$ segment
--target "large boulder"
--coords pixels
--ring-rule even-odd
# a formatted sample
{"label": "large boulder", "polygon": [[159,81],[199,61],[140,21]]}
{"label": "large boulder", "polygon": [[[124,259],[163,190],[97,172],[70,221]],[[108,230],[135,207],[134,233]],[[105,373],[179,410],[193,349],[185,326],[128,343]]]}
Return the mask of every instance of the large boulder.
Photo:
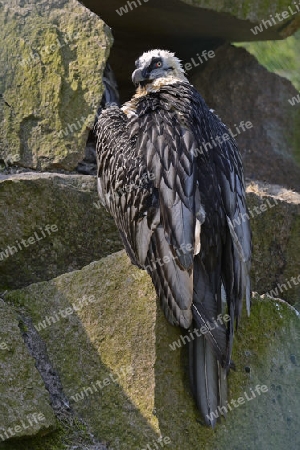
{"label": "large boulder", "polygon": [[[191,79],[192,82],[205,99],[207,103],[231,129],[236,138],[242,154],[246,177],[255,180],[260,180],[294,189],[300,192],[300,111],[299,106],[293,106],[287,101],[297,95],[297,91],[289,81],[275,74],[271,73],[257,62],[256,58],[243,49],[229,45],[225,45],[216,51],[216,57],[210,60],[202,71],[197,72]],[[249,128],[244,126],[249,121]]]}
{"label": "large boulder", "polygon": [[[83,420],[76,416],[69,405],[58,374],[53,367],[49,358],[46,345],[32,325],[30,317],[26,317],[26,312],[19,307],[18,314],[13,307],[0,299],[0,327],[1,331],[0,344],[0,366],[1,370],[0,389],[1,396],[0,405],[0,450],[33,450],[32,441],[34,441],[34,450],[48,449],[89,450],[107,450],[106,446],[95,439],[89,431]],[[50,446],[45,445],[45,435],[49,435]]]}
{"label": "large boulder", "polygon": [[20,329],[18,316],[12,307],[6,304],[0,298],[0,307],[1,311],[0,320],[0,367],[1,371],[0,384],[0,449],[3,441],[14,439],[26,438],[38,435],[44,435],[52,431],[56,428],[56,419],[50,404],[49,394],[46,390],[42,379],[36,368],[34,359],[30,356],[22,338]]}
{"label": "large boulder", "polygon": [[101,78],[112,43],[112,36],[110,30],[101,19],[74,0],[32,0],[24,2],[20,0],[8,0],[0,3],[0,58],[1,62],[0,75],[0,161],[6,165],[13,164],[38,170],[57,169],[74,170],[84,153],[88,132],[87,128],[93,125],[96,111],[101,99],[103,90]]}
{"label": "large boulder", "polygon": [[[134,67],[133,63],[138,56],[145,51],[154,48],[163,48],[173,50],[186,63],[190,63],[193,57],[198,62],[197,55],[205,51],[213,50],[226,41],[275,40],[293,33],[300,26],[298,17],[291,14],[283,21],[264,27],[261,22],[277,12],[285,12],[292,3],[288,0],[271,2],[247,1],[242,3],[237,0],[232,1],[218,0],[132,0],[128,1],[120,0],[81,0],[81,2],[97,14],[113,29],[114,39],[114,45],[110,60],[118,80],[122,100],[126,101],[133,92],[133,88],[130,76]],[[256,34],[252,31],[257,25],[262,26],[262,31]]]}
{"label": "large boulder", "polygon": [[19,287],[43,280],[50,279],[60,274],[80,268],[87,264],[122,248],[119,236],[112,218],[104,211],[98,199],[96,184],[96,178],[91,176],[74,175],[42,174],[31,173],[0,178],[0,196],[1,200],[0,215],[0,268],[1,272],[0,283],[0,289],[8,289]]}
{"label": "large boulder", "polygon": [[[75,272],[10,293],[6,298],[21,314],[31,318],[32,323],[46,346],[48,355],[54,370],[58,373],[68,402],[76,415],[83,419],[91,433],[99,440],[109,442],[109,447],[121,450],[159,448],[176,450],[198,448],[223,450],[232,449],[252,450],[256,448],[270,450],[281,450],[289,440],[296,449],[300,446],[299,424],[300,416],[299,401],[300,322],[296,311],[285,302],[258,297],[254,298],[250,318],[244,314],[235,338],[233,359],[237,369],[229,375],[229,402],[227,419],[222,421],[213,432],[203,425],[189,389],[187,370],[187,348],[182,344],[181,330],[168,324],[155,300],[156,296],[149,276],[131,265],[126,253],[122,251]],[[57,433],[44,438],[44,448],[50,448]],[[38,450],[33,438],[24,449]]]}
{"label": "large boulder", "polygon": [[247,187],[247,200],[253,237],[252,284],[252,289],[262,294],[267,293],[273,297],[280,297],[295,305],[300,311],[300,194],[275,185],[270,185],[256,182],[252,182]]}
{"label": "large boulder", "polygon": [[[273,16],[276,23],[271,22],[272,26],[280,36],[285,35],[287,28],[290,32],[293,24],[297,24],[299,27],[299,16],[294,16],[300,11],[293,5],[291,8],[291,3],[287,0],[278,0],[265,2],[249,0],[243,2],[243,4],[237,0],[232,0],[228,2],[224,0],[180,0],[187,4],[221,13],[226,13],[241,20],[246,20],[253,24],[259,23]],[[282,17],[279,18],[275,16],[276,12],[281,14],[288,11],[288,16],[284,18]],[[265,30],[266,32],[268,29],[268,23]],[[257,40],[261,40],[261,38],[256,37]],[[262,39],[266,39],[264,35]],[[269,28],[271,27],[269,23]]]}
{"label": "large boulder", "polygon": [[[0,197],[2,201],[0,209],[0,267],[1,271],[0,289],[12,289],[25,286],[34,282],[47,280],[64,273],[81,268],[91,262],[121,249],[122,245],[118,231],[111,216],[103,209],[98,199],[95,176],[40,174],[33,173],[0,177]],[[254,182],[247,184],[247,198],[253,235],[252,288],[262,294],[270,291],[273,296],[278,296],[293,304],[300,304],[300,284],[298,280],[300,273],[300,195],[279,186]]]}

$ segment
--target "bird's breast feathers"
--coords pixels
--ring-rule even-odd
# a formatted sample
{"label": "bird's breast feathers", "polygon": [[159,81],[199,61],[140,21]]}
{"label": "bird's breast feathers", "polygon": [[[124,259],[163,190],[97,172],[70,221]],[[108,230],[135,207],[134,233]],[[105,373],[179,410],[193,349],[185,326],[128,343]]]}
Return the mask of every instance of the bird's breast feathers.
{"label": "bird's breast feathers", "polygon": [[184,75],[180,78],[177,76],[170,75],[163,78],[159,78],[154,80],[150,83],[149,83],[144,86],[139,86],[136,91],[135,95],[127,102],[122,106],[121,110],[125,113],[128,118],[130,118],[137,115],[137,106],[140,100],[144,97],[152,93],[159,93],[162,88],[166,88],[169,86],[175,85],[182,82],[190,84]]}

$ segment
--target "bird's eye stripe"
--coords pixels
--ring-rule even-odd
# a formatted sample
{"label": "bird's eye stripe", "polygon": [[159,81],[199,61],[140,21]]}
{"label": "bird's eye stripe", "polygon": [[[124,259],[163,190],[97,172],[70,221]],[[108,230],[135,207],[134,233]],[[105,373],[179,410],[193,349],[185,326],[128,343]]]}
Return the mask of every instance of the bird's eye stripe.
{"label": "bird's eye stripe", "polygon": [[[156,67],[161,67],[162,65],[162,59],[159,57],[153,57],[151,63],[150,68],[153,69],[158,68]],[[158,65],[159,64],[161,65]]]}

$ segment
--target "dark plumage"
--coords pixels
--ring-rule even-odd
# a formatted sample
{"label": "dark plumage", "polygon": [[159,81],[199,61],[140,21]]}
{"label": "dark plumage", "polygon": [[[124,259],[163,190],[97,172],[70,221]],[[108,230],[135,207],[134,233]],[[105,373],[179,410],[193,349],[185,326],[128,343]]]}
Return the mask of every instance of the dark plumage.
{"label": "dark plumage", "polygon": [[[96,125],[98,169],[98,192],[103,205],[112,215],[120,232],[125,248],[133,264],[146,269],[151,277],[165,315],[169,322],[190,330],[207,326],[213,329],[204,334],[198,333],[198,337],[189,343],[191,383],[196,402],[207,424],[214,426],[215,421],[209,414],[226,404],[227,394],[226,377],[230,367],[234,324],[239,319],[244,295],[250,310],[250,291],[249,274],[251,250],[251,235],[248,221],[246,217],[245,193],[241,160],[235,141],[229,134],[228,129],[208,107],[200,95],[184,76],[180,63],[174,55],[165,51],[156,50],[144,54],[137,62],[137,69],[133,75],[134,82],[139,85],[136,96],[122,108],[111,107],[103,111]],[[213,323],[217,316],[228,312],[231,321],[213,328]]]}

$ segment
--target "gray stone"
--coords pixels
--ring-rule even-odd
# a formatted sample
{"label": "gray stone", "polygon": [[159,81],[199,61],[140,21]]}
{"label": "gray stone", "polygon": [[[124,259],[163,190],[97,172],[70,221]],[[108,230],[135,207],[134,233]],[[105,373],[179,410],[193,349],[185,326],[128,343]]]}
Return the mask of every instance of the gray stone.
{"label": "gray stone", "polygon": [[154,48],[162,48],[176,51],[177,56],[186,63],[190,62],[192,58],[197,59],[197,54],[205,50],[214,50],[227,41],[235,42],[261,40],[273,40],[288,36],[296,31],[300,24],[297,16],[293,15],[283,22],[268,27],[256,35],[251,31],[261,20],[270,18],[270,13],[283,12],[294,3],[289,0],[270,2],[254,1],[196,0],[136,0],[132,1],[118,0],[81,0],[81,2],[97,14],[113,29],[114,45],[110,58],[111,65],[116,75],[119,84],[122,101],[127,101],[134,91],[131,81],[131,76],[136,58],[145,51]]}
{"label": "gray stone", "polygon": [[[273,18],[277,20],[277,25],[273,24],[276,31],[281,35],[284,33],[285,28],[288,28],[294,22],[299,24],[299,17],[292,13],[289,9],[291,3],[287,0],[282,1],[278,0],[270,2],[255,1],[251,0],[243,2],[243,4],[237,0],[233,0],[229,2],[222,0],[180,0],[190,5],[215,11],[229,14],[241,20],[245,20],[249,21],[253,24],[269,18],[271,14],[275,16],[276,13],[282,13],[287,10],[290,14],[290,17],[280,22],[276,17]],[[293,11],[297,11],[293,4]]]}
{"label": "gray stone", "polygon": [[[29,173],[0,178],[0,197],[3,202],[0,206],[0,262],[1,274],[0,289],[11,289],[21,287],[39,281],[50,279],[63,273],[78,269],[93,261],[123,248],[119,235],[113,220],[100,204],[97,194],[95,177],[75,175],[41,174]],[[297,280],[300,275],[300,195],[279,186],[252,182],[247,185],[247,198],[253,235],[252,288],[261,294],[274,290],[273,296],[283,298],[292,304],[300,305],[300,285]],[[57,232],[46,231],[46,225],[57,225]],[[28,245],[28,239],[35,236],[36,232],[39,239]],[[40,240],[44,231],[46,237]],[[22,244],[22,238],[28,246]]]}
{"label": "gray stone", "polygon": [[247,186],[247,200],[253,237],[252,288],[261,294],[266,293],[274,297],[280,297],[295,305],[300,311],[300,194],[288,190],[279,186],[253,182]]}
{"label": "gray stone", "polygon": [[0,283],[0,289],[10,289],[23,286],[34,282],[50,279],[60,274],[80,268],[87,264],[122,248],[119,236],[112,218],[100,206],[98,199],[95,177],[78,175],[38,174],[30,173],[0,178],[0,196],[1,200],[0,211],[0,268],[1,272]]}
{"label": "gray stone", "polygon": [[[259,180],[281,185],[300,192],[300,112],[299,107],[290,105],[288,100],[297,95],[297,91],[289,81],[275,74],[271,73],[257,62],[256,58],[242,48],[226,45],[216,50],[216,57],[210,60],[202,71],[197,73],[192,77],[191,81],[204,98],[209,106],[214,109],[221,118],[231,129],[237,140],[243,159],[246,177],[255,180]],[[241,122],[251,122],[253,128],[242,128]]]}
{"label": "gray stone", "polygon": [[49,2],[45,0],[32,0],[24,2],[20,0],[8,0],[0,3],[0,92],[2,96],[0,100],[0,161],[6,165],[13,164],[39,170],[60,169],[73,170],[83,157],[89,128],[93,126],[96,111],[101,99],[103,90],[101,79],[112,42],[111,32],[101,19],[74,0],[56,0]]}
{"label": "gray stone", "polygon": [[26,437],[31,437],[40,434],[45,435],[56,428],[56,420],[50,405],[49,393],[46,390],[42,379],[35,366],[35,361],[29,354],[22,338],[17,315],[11,306],[7,305],[0,298],[0,306],[1,310],[0,321],[0,367],[1,371],[0,384],[0,408],[1,412],[0,417],[0,447],[2,442],[13,439],[18,439]]}
{"label": "gray stone", "polygon": [[[282,450],[288,442],[293,442],[293,449],[300,446],[299,426],[300,414],[299,402],[300,362],[300,328],[299,315],[285,302],[256,296],[253,300],[250,318],[246,317],[245,312],[235,338],[233,359],[237,370],[229,375],[229,407],[226,421],[222,420],[213,433],[202,424],[190,392],[187,373],[186,347],[172,351],[170,345],[180,340],[181,330],[168,324],[155,300],[156,296],[148,275],[132,266],[123,251],[91,264],[80,271],[63,275],[51,281],[35,284],[6,296],[8,300],[31,317],[47,347],[50,360],[59,374],[66,394],[74,411],[83,418],[96,438],[109,442],[111,448],[116,448],[120,450],[154,448],[160,437],[171,440],[163,447],[177,450],[199,448],[199,442],[204,450],[219,449],[248,450],[263,449]],[[44,448],[47,448],[48,438],[44,438]]]}

